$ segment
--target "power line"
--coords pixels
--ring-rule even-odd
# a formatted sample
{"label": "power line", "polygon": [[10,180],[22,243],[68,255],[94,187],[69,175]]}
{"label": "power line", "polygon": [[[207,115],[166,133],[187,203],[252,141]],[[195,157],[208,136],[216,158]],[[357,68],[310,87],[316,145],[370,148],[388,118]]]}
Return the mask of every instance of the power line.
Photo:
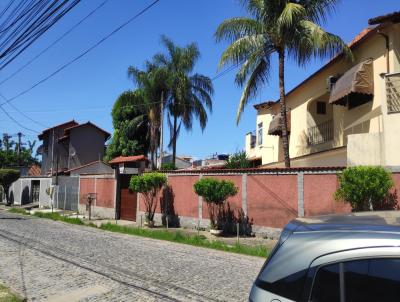
{"label": "power line", "polygon": [[4,112],[8,117],[9,119],[19,126],[24,129],[35,133],[39,133],[38,131],[31,129],[27,127],[26,127],[20,123],[9,114],[3,107],[4,106],[0,106],[0,110]]}
{"label": "power line", "polygon": [[29,88],[24,90],[13,97],[2,103],[0,105],[3,105],[10,102],[23,95],[43,83],[57,74],[75,62],[103,43],[108,39],[130,23],[139,17],[156,4],[161,0],[154,0],[151,4],[147,6],[138,13],[123,23],[111,32],[85,51],[70,61],[66,63],[60,67],[55,71],[44,78],[37,82]]}
{"label": "power line", "polygon": [[80,0],[31,0],[29,1],[20,1],[15,5],[12,3],[7,6],[7,10],[3,11],[2,16],[11,6],[13,7],[0,25],[0,70],[9,64],[14,60],[32,44],[80,2]]}
{"label": "power line", "polygon": [[74,25],[57,39],[43,50],[40,52],[30,60],[6,78],[4,80],[0,81],[0,85],[4,84],[6,82],[12,78],[24,69],[41,56],[45,53],[51,48],[59,42],[74,30],[86,20],[95,13],[109,1],[110,0],[106,0],[101,3],[87,15]]}

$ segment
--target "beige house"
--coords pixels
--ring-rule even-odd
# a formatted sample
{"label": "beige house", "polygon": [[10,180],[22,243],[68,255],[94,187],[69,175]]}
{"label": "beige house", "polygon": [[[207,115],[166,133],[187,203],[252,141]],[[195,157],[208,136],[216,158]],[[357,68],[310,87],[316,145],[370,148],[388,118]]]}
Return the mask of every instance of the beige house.
{"label": "beige house", "polygon": [[[362,31],[350,44],[355,58],[354,62],[345,59],[343,55],[339,55],[286,94],[288,121],[290,130],[289,147],[292,167],[323,166],[372,165],[400,166],[400,12],[369,19],[370,27]],[[279,104],[276,100],[259,104],[254,106],[257,111],[256,130],[246,135],[246,153],[255,165],[284,166],[283,159],[282,140],[280,136],[280,123]]]}

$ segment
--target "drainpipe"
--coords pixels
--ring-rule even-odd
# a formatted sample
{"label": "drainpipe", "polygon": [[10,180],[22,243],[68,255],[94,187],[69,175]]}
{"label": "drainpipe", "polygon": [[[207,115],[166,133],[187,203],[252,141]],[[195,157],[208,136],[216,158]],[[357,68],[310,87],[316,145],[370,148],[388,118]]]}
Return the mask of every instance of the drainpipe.
{"label": "drainpipe", "polygon": [[387,74],[391,73],[390,72],[389,55],[389,36],[383,33],[379,30],[378,29],[378,34],[385,38],[386,57],[386,66]]}

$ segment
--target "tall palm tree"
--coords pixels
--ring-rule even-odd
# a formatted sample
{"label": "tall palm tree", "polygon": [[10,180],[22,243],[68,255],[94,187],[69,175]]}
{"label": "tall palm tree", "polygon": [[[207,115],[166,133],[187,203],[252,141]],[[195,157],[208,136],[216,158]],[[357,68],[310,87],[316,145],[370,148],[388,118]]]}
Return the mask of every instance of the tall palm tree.
{"label": "tall palm tree", "polygon": [[166,107],[172,119],[170,123],[171,141],[172,149],[173,165],[176,161],[176,144],[180,129],[182,123],[186,130],[191,130],[193,125],[193,118],[198,119],[202,130],[204,130],[208,120],[207,109],[212,113],[212,101],[211,97],[214,91],[211,79],[201,74],[193,73],[194,67],[200,56],[198,48],[196,44],[192,43],[184,47],[177,46],[168,38],[162,35],[161,42],[166,49],[166,53],[160,53],[154,56],[153,61],[156,65],[168,69],[168,82],[169,96],[166,103]]}
{"label": "tall palm tree", "polygon": [[168,77],[167,71],[165,68],[157,66],[151,62],[147,61],[145,70],[140,70],[135,67],[131,66],[128,69],[128,75],[137,85],[143,96],[144,102],[148,109],[148,117],[150,125],[150,153],[152,169],[156,169],[156,155],[160,139],[161,107],[162,109],[161,103],[164,103],[166,98],[168,95],[167,82],[168,84],[167,75]]}
{"label": "tall palm tree", "polygon": [[215,35],[217,41],[227,40],[231,43],[222,54],[219,64],[220,68],[226,65],[236,65],[241,67],[235,76],[235,81],[240,87],[244,87],[239,103],[237,114],[237,124],[240,120],[241,114],[249,100],[255,97],[263,85],[268,82],[271,66],[271,56],[277,53],[279,62],[279,78],[281,125],[285,163],[285,167],[290,167],[290,163],[285,94],[285,83],[284,72],[286,55],[291,57],[302,67],[313,58],[318,57],[322,58],[343,52],[351,58],[350,50],[340,37],[324,31],[320,25],[324,22],[329,14],[333,12],[339,0],[241,0],[250,17],[238,17],[226,20],[217,27]]}

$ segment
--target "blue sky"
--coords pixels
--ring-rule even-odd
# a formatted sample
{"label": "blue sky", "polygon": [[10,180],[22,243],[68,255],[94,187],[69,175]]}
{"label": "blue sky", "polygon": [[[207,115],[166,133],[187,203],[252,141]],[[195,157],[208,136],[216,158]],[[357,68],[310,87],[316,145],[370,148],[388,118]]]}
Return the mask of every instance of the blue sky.
{"label": "blue sky", "polygon": [[[183,45],[195,41],[198,45],[202,56],[194,70],[212,78],[216,75],[219,58],[226,44],[215,42],[213,35],[217,27],[224,19],[245,14],[238,0],[161,0],[158,4],[86,56],[49,80],[14,101],[13,104],[33,119],[50,126],[72,119],[82,122],[91,121],[112,133],[111,108],[118,95],[125,90],[135,88],[126,75],[127,66],[143,67],[143,62],[162,49],[160,43],[160,35],[165,34],[177,43]],[[214,108],[206,128],[202,133],[196,122],[192,132],[182,131],[177,145],[178,153],[201,158],[216,153],[228,153],[243,149],[245,134],[255,129],[255,111],[252,105],[265,100],[274,100],[278,98],[277,65],[273,63],[270,82],[245,110],[240,124],[236,127],[235,118],[236,110],[241,91],[234,83],[234,70],[214,81],[215,94],[213,98]],[[109,0],[103,7],[54,47],[19,74],[0,86],[0,93],[10,98],[27,88],[82,52],[127,19],[153,1],[149,0]],[[366,26],[369,18],[399,10],[398,0],[342,0],[335,15],[330,17],[324,28],[329,31],[340,35],[347,43]],[[0,72],[0,80],[5,78],[57,38],[104,0],[86,0],[81,3],[14,62]],[[290,61],[286,65],[286,85],[287,91],[321,66],[323,62],[317,61],[310,64],[305,68],[300,68]],[[0,133],[7,132],[13,134],[20,131],[27,135],[26,139],[35,140],[35,133],[21,129],[0,112]],[[26,119],[8,106],[4,107],[19,121],[27,127],[41,131],[42,127]]]}

